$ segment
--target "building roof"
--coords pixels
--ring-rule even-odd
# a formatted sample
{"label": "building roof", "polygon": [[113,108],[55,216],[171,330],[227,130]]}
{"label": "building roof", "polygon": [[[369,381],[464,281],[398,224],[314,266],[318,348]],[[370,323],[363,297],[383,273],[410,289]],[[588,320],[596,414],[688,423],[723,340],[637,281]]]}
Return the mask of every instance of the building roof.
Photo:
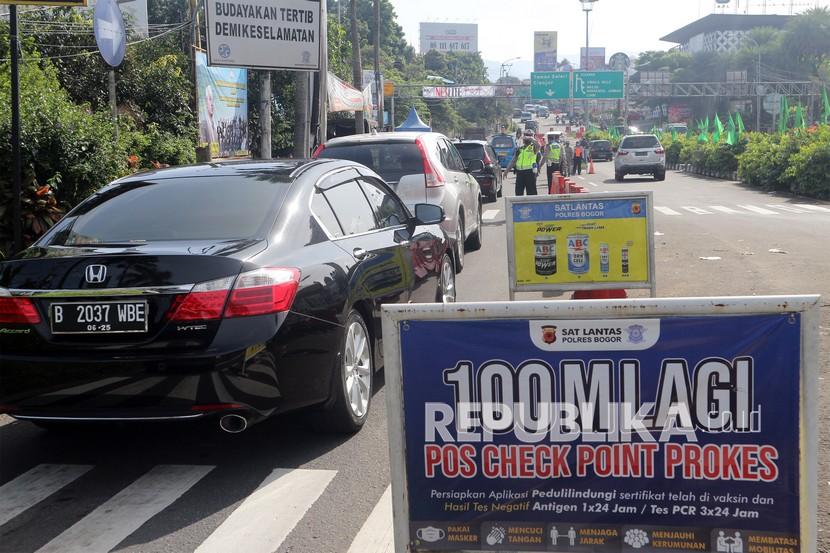
{"label": "building roof", "polygon": [[763,15],[719,14],[710,14],[664,36],[660,40],[673,43],[684,44],[692,37],[707,32],[733,30],[747,30],[759,27],[774,27],[779,28],[784,26],[792,16],[767,14]]}

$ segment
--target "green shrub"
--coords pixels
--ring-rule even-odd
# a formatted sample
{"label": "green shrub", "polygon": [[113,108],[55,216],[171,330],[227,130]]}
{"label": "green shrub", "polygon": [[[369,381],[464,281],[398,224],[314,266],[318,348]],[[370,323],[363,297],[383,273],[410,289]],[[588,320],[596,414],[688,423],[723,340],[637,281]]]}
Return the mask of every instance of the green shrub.
{"label": "green shrub", "polygon": [[817,198],[830,199],[830,127],[825,126],[809,133],[809,142],[789,157],[789,163],[781,180],[789,183],[791,192]]}

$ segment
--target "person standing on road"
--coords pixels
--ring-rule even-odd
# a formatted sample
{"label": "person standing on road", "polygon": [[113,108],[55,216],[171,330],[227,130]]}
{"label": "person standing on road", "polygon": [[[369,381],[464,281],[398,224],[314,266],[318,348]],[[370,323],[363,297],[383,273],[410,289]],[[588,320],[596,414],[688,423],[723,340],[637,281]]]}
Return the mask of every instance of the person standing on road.
{"label": "person standing on road", "polygon": [[579,143],[575,146],[574,151],[573,163],[576,174],[581,175],[582,168],[583,154],[583,146]]}
{"label": "person standing on road", "polygon": [[558,171],[561,172],[561,162],[562,152],[560,144],[556,140],[551,140],[546,149],[545,158],[547,170],[547,180],[548,190],[551,189],[553,174]]}
{"label": "person standing on road", "polygon": [[574,152],[572,146],[571,148],[570,142],[566,140],[564,148],[564,153],[562,157],[562,175],[568,178],[571,174],[572,168],[572,161],[574,156]]}
{"label": "person standing on road", "polygon": [[523,137],[523,146],[516,151],[507,168],[507,171],[515,170],[516,175],[515,196],[537,195],[536,184],[536,176],[538,172],[537,156],[538,150],[532,134],[525,133]]}

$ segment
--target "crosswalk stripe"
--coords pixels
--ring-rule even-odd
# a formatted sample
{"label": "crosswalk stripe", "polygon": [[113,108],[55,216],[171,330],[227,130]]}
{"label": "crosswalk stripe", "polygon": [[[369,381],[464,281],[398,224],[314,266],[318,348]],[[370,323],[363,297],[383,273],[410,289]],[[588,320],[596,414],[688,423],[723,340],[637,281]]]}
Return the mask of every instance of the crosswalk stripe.
{"label": "crosswalk stripe", "polygon": [[353,541],[347,553],[392,553],[394,549],[393,512],[390,484],[386,489]]}
{"label": "crosswalk stripe", "polygon": [[485,220],[490,220],[494,219],[498,216],[499,212],[499,210],[495,209],[489,209],[485,211],[484,211],[482,215],[482,219]]}
{"label": "crosswalk stripe", "polygon": [[594,187],[598,187],[598,184],[597,184],[593,182],[589,182],[590,185]]}
{"label": "crosswalk stripe", "polygon": [[814,211],[829,212],[830,212],[830,208],[825,207],[816,205],[808,204],[795,204],[796,206],[805,208],[806,209]]}
{"label": "crosswalk stripe", "polygon": [[215,466],[179,465],[158,465],[132,483],[40,549],[36,553],[106,553],[143,525],[147,521],[170,505],[212,470]]}
{"label": "crosswalk stripe", "polygon": [[682,208],[683,209],[695,214],[702,215],[712,214],[711,212],[704,209],[693,206],[681,206]]}
{"label": "crosswalk stripe", "polygon": [[743,209],[764,215],[775,215],[780,214],[775,211],[763,208],[752,205],[746,205],[738,204],[738,207],[741,207]]}
{"label": "crosswalk stripe", "polygon": [[6,523],[80,477],[94,467],[89,465],[41,464],[12,480],[0,487],[0,527]]}
{"label": "crosswalk stripe", "polygon": [[742,212],[738,210],[733,209],[729,207],[718,205],[712,205],[707,207],[728,214],[740,214],[744,212]]}
{"label": "crosswalk stripe", "polygon": [[196,553],[226,553],[230,551],[237,551],[249,553],[270,553],[276,550],[323,492],[337,473],[333,470],[275,469],[211,535],[196,549]]}
{"label": "crosswalk stripe", "polygon": [[768,207],[782,210],[783,211],[791,213],[805,213],[805,211],[801,209],[795,208],[795,207],[783,204],[766,204]]}
{"label": "crosswalk stripe", "polygon": [[654,209],[666,215],[680,215],[682,214],[670,208],[661,206],[655,206]]}

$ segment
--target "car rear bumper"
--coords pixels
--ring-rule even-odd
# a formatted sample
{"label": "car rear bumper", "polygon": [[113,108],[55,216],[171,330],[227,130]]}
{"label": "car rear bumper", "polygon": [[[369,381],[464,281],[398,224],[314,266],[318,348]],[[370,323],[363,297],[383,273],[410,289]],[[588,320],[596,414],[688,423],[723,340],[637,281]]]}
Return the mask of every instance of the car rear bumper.
{"label": "car rear bumper", "polygon": [[662,163],[645,163],[643,164],[635,164],[619,166],[615,168],[615,171],[624,174],[651,174],[658,172],[665,171],[665,165]]}

